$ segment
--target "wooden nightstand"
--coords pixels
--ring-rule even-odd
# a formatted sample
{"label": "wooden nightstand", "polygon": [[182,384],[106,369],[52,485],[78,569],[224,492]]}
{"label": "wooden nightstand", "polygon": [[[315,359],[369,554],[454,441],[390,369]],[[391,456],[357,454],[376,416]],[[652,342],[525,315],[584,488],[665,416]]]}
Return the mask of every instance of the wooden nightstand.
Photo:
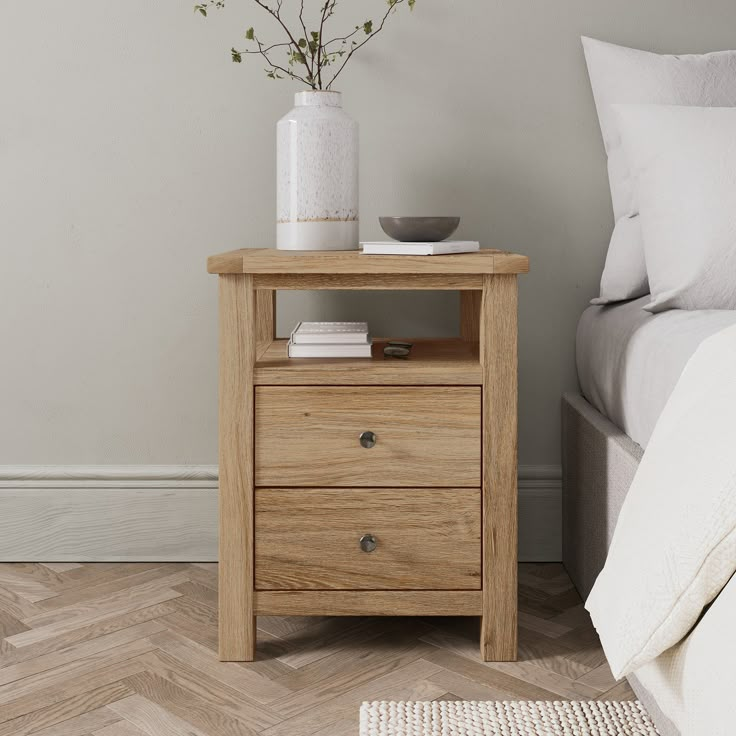
{"label": "wooden nightstand", "polygon": [[[357,615],[482,616],[481,655],[484,660],[507,661],[517,657],[517,274],[528,272],[527,257],[489,249],[471,254],[426,257],[364,256],[356,252],[291,252],[244,249],[209,257],[208,272],[220,274],[220,448],[219,652],[221,660],[252,661],[255,655],[257,615]],[[274,339],[275,289],[461,290],[460,339],[417,340],[409,360],[384,359],[380,340],[374,342],[373,359],[287,359],[286,341]],[[375,433],[375,444],[360,439],[363,432]]]}

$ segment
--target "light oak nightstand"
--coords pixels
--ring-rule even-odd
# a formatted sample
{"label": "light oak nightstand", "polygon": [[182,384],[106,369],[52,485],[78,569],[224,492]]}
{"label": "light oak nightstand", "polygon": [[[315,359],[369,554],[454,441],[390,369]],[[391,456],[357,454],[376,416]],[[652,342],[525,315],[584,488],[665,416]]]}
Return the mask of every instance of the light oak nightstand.
{"label": "light oak nightstand", "polygon": [[[291,252],[244,249],[209,257],[207,270],[220,276],[219,482],[220,486],[219,649],[221,660],[250,661],[255,657],[257,615],[359,615],[482,616],[480,654],[484,660],[507,661],[517,657],[517,275],[529,271],[526,256],[491,250],[452,256],[365,256],[355,252]],[[416,340],[409,360],[385,359],[380,341],[374,341],[373,359],[287,359],[285,340],[274,339],[275,289],[461,290],[460,339]]]}

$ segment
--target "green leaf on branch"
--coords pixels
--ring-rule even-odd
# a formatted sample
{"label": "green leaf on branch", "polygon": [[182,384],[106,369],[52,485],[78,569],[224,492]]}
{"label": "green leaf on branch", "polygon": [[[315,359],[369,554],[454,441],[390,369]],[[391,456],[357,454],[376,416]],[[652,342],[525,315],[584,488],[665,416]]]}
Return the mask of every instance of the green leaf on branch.
{"label": "green leaf on branch", "polygon": [[416,0],[408,0],[408,5],[410,10],[413,10],[416,2]]}
{"label": "green leaf on branch", "polygon": [[207,17],[207,13],[206,6],[202,5],[195,5],[194,8],[194,13],[199,12],[202,16]]}
{"label": "green leaf on branch", "polygon": [[299,47],[301,48],[305,48],[307,47],[307,43],[306,39],[302,38],[300,38],[298,42]]}
{"label": "green leaf on branch", "polygon": [[301,51],[293,50],[293,49],[288,52],[289,60],[289,65],[294,65],[292,64],[299,63],[306,64],[306,56]]}
{"label": "green leaf on branch", "polygon": [[242,62],[242,54],[234,48],[231,49],[232,60],[233,62],[240,63]]}
{"label": "green leaf on branch", "polygon": [[373,28],[373,24],[372,20],[367,20],[363,25],[363,29],[367,36],[368,35],[372,32]]}
{"label": "green leaf on branch", "polygon": [[251,28],[248,28],[245,34],[245,38],[248,40],[254,40],[255,36],[253,27],[249,27]]}

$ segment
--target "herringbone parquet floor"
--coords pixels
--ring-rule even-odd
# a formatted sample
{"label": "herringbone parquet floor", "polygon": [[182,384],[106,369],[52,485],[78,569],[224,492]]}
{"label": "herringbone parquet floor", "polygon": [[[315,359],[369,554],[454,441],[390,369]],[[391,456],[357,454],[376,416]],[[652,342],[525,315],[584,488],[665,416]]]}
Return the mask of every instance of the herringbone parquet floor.
{"label": "herringbone parquet floor", "polygon": [[520,655],[518,663],[480,663],[477,648],[478,620],[472,619],[333,618],[259,618],[259,657],[253,664],[219,663],[216,654],[216,565],[144,563],[46,564],[0,564],[0,736],[236,736],[337,736],[357,734],[358,705],[365,699],[633,699],[628,685],[613,680],[586,612],[560,564],[520,566]]}

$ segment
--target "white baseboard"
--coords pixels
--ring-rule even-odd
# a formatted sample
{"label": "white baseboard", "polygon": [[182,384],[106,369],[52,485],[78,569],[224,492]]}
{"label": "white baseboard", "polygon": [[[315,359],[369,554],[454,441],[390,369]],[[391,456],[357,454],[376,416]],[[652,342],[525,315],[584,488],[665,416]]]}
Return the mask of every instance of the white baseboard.
{"label": "white baseboard", "polygon": [[[0,561],[217,561],[217,466],[106,466],[0,466]],[[561,475],[559,466],[520,466],[519,471],[519,556],[522,561],[561,561]]]}

